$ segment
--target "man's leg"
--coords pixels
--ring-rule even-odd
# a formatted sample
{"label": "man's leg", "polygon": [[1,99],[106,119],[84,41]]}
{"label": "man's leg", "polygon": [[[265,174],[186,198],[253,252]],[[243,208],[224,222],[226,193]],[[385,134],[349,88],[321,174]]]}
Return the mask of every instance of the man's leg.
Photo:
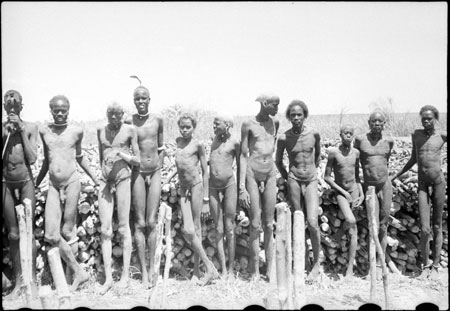
{"label": "man's leg", "polygon": [[148,286],[149,276],[147,270],[145,251],[146,226],[145,221],[145,207],[146,203],[144,194],[146,190],[144,178],[142,176],[138,171],[133,171],[132,178],[131,186],[132,190],[132,199],[134,211],[135,230],[134,233],[135,242],[137,250],[138,257],[141,265],[142,283],[144,286]]}
{"label": "man's leg", "polygon": [[249,272],[254,275],[255,278],[259,278],[259,254],[260,232],[262,231],[261,222],[261,216],[260,195],[257,183],[250,169],[248,169],[246,179],[246,188],[248,192],[250,199],[250,207],[249,214],[250,222],[249,235],[250,255],[248,269]]}
{"label": "man's leg", "polygon": [[273,257],[274,240],[273,235],[273,225],[275,209],[276,199],[276,176],[270,176],[266,184],[264,194],[263,192],[262,212],[263,218],[264,240],[264,246],[266,262],[266,276],[269,278],[271,274],[271,270]]}
{"label": "man's leg", "polygon": [[225,194],[223,200],[222,205],[224,209],[224,223],[227,247],[228,247],[228,272],[232,277],[234,274],[235,247],[235,236],[234,232],[235,226],[235,219],[237,203],[237,188],[235,184],[234,184],[225,189]]}
{"label": "man's leg", "polygon": [[350,241],[349,254],[349,258],[348,267],[346,272],[346,276],[353,276],[353,262],[355,258],[356,253],[357,241],[357,229],[355,216],[354,216],[349,203],[345,197],[341,195],[337,195],[337,201],[339,206],[345,218],[344,225],[334,235],[334,240],[338,242],[340,241],[342,236],[345,231],[343,231],[349,229]]}
{"label": "man's leg", "polygon": [[219,196],[219,191],[215,189],[209,189],[209,196],[210,200],[209,202],[211,215],[214,221],[216,227],[215,230],[215,238],[217,245],[217,249],[219,260],[221,267],[223,276],[227,273],[226,267],[226,263],[224,251],[224,244],[223,237],[224,229],[222,208]]}
{"label": "man's leg", "polygon": [[305,202],[307,215],[308,227],[310,234],[311,242],[313,250],[313,254],[314,258],[313,263],[313,267],[308,278],[311,279],[316,279],[319,273],[320,263],[319,264],[320,244],[320,229],[318,224],[319,202],[317,180],[313,180],[307,184],[305,191]]}
{"label": "man's leg", "polygon": [[12,262],[13,274],[14,282],[15,286],[13,290],[7,297],[8,298],[15,299],[19,295],[22,284],[21,277],[21,265],[19,247],[19,229],[17,224],[17,220],[15,210],[15,203],[9,188],[8,187],[5,182],[2,182],[3,198],[3,214],[4,220],[8,230],[8,236],[10,243],[10,258]]}
{"label": "man's leg", "polygon": [[[202,239],[201,220],[201,213],[203,202],[203,188],[202,183],[198,183],[191,188],[191,207],[193,220],[195,231],[201,243]],[[199,261],[200,259],[198,254],[194,254],[194,275],[200,278]]]}
{"label": "man's leg", "polygon": [[[89,278],[88,274],[83,270],[76,260],[74,250],[68,242],[73,241],[76,237],[76,232],[74,228],[78,211],[77,208],[81,186],[78,180],[68,185],[66,191],[66,198],[63,219],[63,225],[61,231],[62,238],[59,242],[60,252],[63,257],[68,259],[68,261],[65,260],[70,269],[73,273],[73,282],[70,290],[76,290],[80,284],[88,280]],[[69,250],[71,251],[67,251],[66,244]],[[62,243],[65,245],[61,247]]]}
{"label": "man's leg", "polygon": [[433,244],[432,253],[433,263],[434,269],[432,269],[431,277],[436,277],[435,273],[440,263],[440,254],[442,246],[443,239],[442,224],[442,218],[443,208],[445,201],[445,191],[446,183],[444,180],[439,184],[434,186],[432,198],[433,208],[432,218],[433,232]]}
{"label": "man's leg", "polygon": [[387,232],[390,210],[392,203],[392,198],[393,194],[392,185],[388,178],[383,186],[382,190],[382,198],[380,203],[379,218],[380,219],[379,224],[379,239],[384,256],[384,258],[377,259],[377,263],[380,268],[382,259],[386,263]]}
{"label": "man's leg", "polygon": [[101,248],[103,260],[105,275],[105,282],[102,287],[100,291],[101,295],[105,294],[112,286],[113,281],[112,278],[112,257],[112,246],[111,239],[113,234],[112,225],[112,221],[113,209],[114,205],[113,196],[110,192],[109,187],[104,181],[100,180],[99,185],[98,200],[99,208],[98,213],[101,224]]}
{"label": "man's leg", "polygon": [[157,233],[156,229],[157,221],[157,214],[159,206],[160,201],[161,187],[161,170],[156,170],[152,175],[150,180],[150,184],[147,195],[146,212],[146,225],[148,232],[147,242],[147,246],[149,249],[150,263],[149,280],[150,284],[155,284],[157,279],[154,273],[159,273],[159,271],[154,271],[154,261],[156,249],[156,245]]}
{"label": "man's leg", "polygon": [[189,200],[186,196],[186,189],[182,189],[180,200],[180,208],[182,213],[183,221],[183,226],[182,230],[185,237],[191,245],[194,253],[198,255],[204,263],[207,270],[207,274],[205,277],[205,282],[208,282],[212,279],[218,276],[213,263],[209,260],[202,246],[201,240],[196,233],[192,213],[191,204]]}
{"label": "man's leg", "polygon": [[117,212],[119,225],[118,230],[119,235],[122,239],[123,249],[123,266],[121,278],[117,285],[120,287],[124,287],[128,286],[131,255],[132,248],[131,233],[130,227],[129,225],[131,192],[130,185],[130,179],[128,178],[121,181],[116,187]]}

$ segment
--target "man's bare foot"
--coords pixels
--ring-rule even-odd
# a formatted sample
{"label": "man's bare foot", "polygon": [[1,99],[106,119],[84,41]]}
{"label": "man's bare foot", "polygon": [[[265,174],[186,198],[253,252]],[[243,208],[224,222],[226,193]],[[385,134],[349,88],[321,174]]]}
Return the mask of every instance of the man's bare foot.
{"label": "man's bare foot", "polygon": [[439,266],[437,267],[433,265],[432,265],[429,272],[429,279],[432,280],[439,280],[440,276],[439,277],[439,272],[438,270]]}
{"label": "man's bare foot", "polygon": [[198,285],[199,283],[200,285],[200,280],[197,276],[193,275],[191,279],[191,283],[194,284]]}
{"label": "man's bare foot", "polygon": [[147,272],[143,272],[145,273],[142,273],[142,284],[144,288],[149,288],[150,280],[149,274]]}
{"label": "man's bare foot", "polygon": [[316,281],[318,278],[320,272],[319,269],[319,264],[315,264],[312,269],[307,278],[308,281]]}
{"label": "man's bare foot", "polygon": [[200,280],[203,286],[209,285],[212,281],[219,278],[219,275],[216,269],[215,268],[210,271],[206,273],[205,274],[201,280]]}
{"label": "man's bare foot", "polygon": [[201,276],[199,268],[194,268],[193,275],[197,277],[198,278],[202,277]]}
{"label": "man's bare foot", "polygon": [[424,267],[423,269],[419,270],[420,272],[419,276],[416,278],[419,280],[427,280],[429,276],[431,271],[430,272],[430,267]]}
{"label": "man's bare foot", "polygon": [[3,299],[8,300],[14,300],[18,298],[19,298],[22,293],[21,288],[21,284],[17,284],[13,290]]}
{"label": "man's bare foot", "polygon": [[79,286],[89,280],[89,274],[85,271],[81,269],[79,269],[81,270],[73,275],[74,280],[70,288],[70,292],[71,290],[72,292],[77,290]]}
{"label": "man's bare foot", "polygon": [[102,295],[103,295],[110,290],[113,284],[113,281],[111,280],[109,281],[105,281],[105,282],[101,288],[100,287],[99,294]]}
{"label": "man's bare foot", "polygon": [[235,279],[234,273],[231,271],[227,274],[227,280],[232,281],[236,280]]}
{"label": "man's bare foot", "polygon": [[118,283],[117,281],[116,287],[120,289],[124,289],[124,288],[128,287],[129,283],[129,278],[127,277],[122,277]]}
{"label": "man's bare foot", "polygon": [[352,281],[355,277],[352,271],[347,271],[345,276],[344,278],[345,282],[347,282]]}

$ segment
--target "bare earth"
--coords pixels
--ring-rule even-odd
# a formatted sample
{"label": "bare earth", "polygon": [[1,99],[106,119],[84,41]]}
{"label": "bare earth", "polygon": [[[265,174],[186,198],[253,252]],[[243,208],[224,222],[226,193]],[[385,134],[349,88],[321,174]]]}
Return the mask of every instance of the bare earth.
{"label": "bare earth", "polygon": [[[72,308],[85,307],[92,309],[128,309],[139,306],[143,306],[152,309],[184,309],[194,306],[201,306],[211,309],[242,309],[250,305],[257,305],[270,309],[279,309],[276,293],[276,286],[263,280],[253,281],[248,281],[238,278],[231,280],[217,280],[212,285],[200,286],[191,281],[171,278],[167,281],[165,291],[161,280],[154,289],[144,289],[138,279],[132,279],[129,286],[125,289],[114,288],[102,297],[95,292],[101,285],[97,282],[91,282],[85,285],[71,297]],[[325,274],[321,274],[320,282],[305,285],[304,304],[316,304],[326,309],[352,310],[368,303],[375,303],[385,310],[383,285],[381,281],[377,281],[377,296],[374,301],[370,301],[370,278],[355,277],[350,281],[346,281],[341,278],[331,278]],[[440,279],[422,281],[416,278],[391,274],[389,275],[390,309],[402,310],[415,309],[417,305],[427,302],[437,305],[440,310],[448,310],[449,306],[448,291],[448,269],[443,269],[440,273]],[[4,309],[9,310],[27,307],[22,299],[10,300],[3,298],[2,303]],[[40,300],[36,299],[29,305],[33,309],[43,309]],[[58,307],[58,302],[55,295],[52,301],[54,309]],[[162,300],[162,292],[166,293],[165,303]]]}

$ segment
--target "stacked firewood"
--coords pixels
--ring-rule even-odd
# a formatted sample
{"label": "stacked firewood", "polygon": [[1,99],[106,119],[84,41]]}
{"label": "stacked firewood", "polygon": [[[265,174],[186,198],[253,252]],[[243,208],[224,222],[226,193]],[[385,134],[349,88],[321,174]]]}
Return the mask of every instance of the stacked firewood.
{"label": "stacked firewood", "polygon": [[[388,230],[387,252],[392,270],[393,264],[402,273],[416,271],[416,261],[420,236],[417,195],[417,174],[412,170],[393,183],[394,193]],[[340,241],[335,241],[329,237],[342,226],[345,219],[337,204],[335,191],[326,184],[323,179],[327,156],[327,147],[336,146],[338,141],[323,141],[321,161],[318,171],[320,204],[319,221],[321,231],[322,257],[322,264],[326,272],[344,273],[348,263],[349,245],[350,240],[346,233]],[[100,242],[100,223],[98,213],[97,193],[86,174],[80,170],[82,187],[78,207],[78,217],[75,229],[78,239],[78,249],[77,258],[83,267],[94,274],[103,271]],[[182,233],[182,217],[179,207],[179,198],[180,192],[177,177],[162,187],[161,200],[172,207],[173,214],[171,226],[172,252],[172,264],[171,271],[189,278],[193,272],[194,258],[193,251]],[[44,241],[44,212],[48,186],[46,178],[37,190],[36,199],[35,227],[34,231],[38,253],[36,266],[39,279],[45,284],[48,277],[46,268],[46,249],[47,245]],[[236,243],[235,270],[246,275],[249,261],[249,230],[246,212],[238,209],[235,229]],[[357,219],[358,241],[355,268],[360,274],[366,274],[369,268],[368,257],[368,224],[365,209],[359,209],[355,211]],[[220,270],[215,237],[215,223],[210,219],[202,222],[202,241],[205,251],[216,267]],[[402,168],[410,156],[411,144],[397,143],[397,147],[391,155],[390,170],[395,172]],[[120,237],[117,232],[118,226],[116,215],[114,215],[113,230],[113,271],[120,273],[122,265],[122,249]],[[447,197],[443,214],[444,241],[441,256],[441,266],[446,268],[448,263]],[[101,172],[96,148],[91,147],[84,150],[92,169],[99,176]],[[174,165],[174,145],[167,145],[167,155],[162,173],[164,179]],[[8,251],[8,242],[5,226],[3,226],[3,263],[7,266],[6,273],[11,263]],[[131,263],[131,273],[139,273],[140,266],[134,241]],[[277,202],[287,201],[287,187],[279,179],[278,185]],[[260,267],[264,269],[265,263],[262,236],[261,237]],[[42,160],[42,152],[33,169],[36,176]],[[443,165],[446,178],[446,157],[443,157]],[[161,269],[164,267],[165,259],[164,254],[161,258]],[[311,240],[307,239],[308,246],[311,250]],[[227,247],[224,253],[227,257]],[[200,269],[204,268],[201,262]],[[131,226],[133,232],[133,220]]]}

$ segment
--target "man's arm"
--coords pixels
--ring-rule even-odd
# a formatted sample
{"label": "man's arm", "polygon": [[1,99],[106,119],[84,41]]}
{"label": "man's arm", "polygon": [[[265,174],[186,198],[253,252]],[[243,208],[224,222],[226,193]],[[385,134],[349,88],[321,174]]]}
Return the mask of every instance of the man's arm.
{"label": "man's arm", "polygon": [[160,167],[162,168],[164,164],[165,149],[164,146],[164,137],[163,133],[164,129],[163,124],[163,119],[159,117],[157,118],[158,124],[158,132],[157,136],[158,142],[157,141],[158,149],[158,154],[160,163]]}
{"label": "man's arm", "polygon": [[101,168],[103,164],[103,147],[102,143],[101,136],[102,129],[100,127],[98,128],[97,129],[97,137],[98,141],[99,157],[99,162]]}
{"label": "man's arm", "polygon": [[317,131],[314,135],[315,139],[315,148],[314,146],[315,152],[315,164],[316,168],[319,166],[320,162],[321,147],[320,144],[320,135]]}
{"label": "man's arm", "polygon": [[328,158],[325,170],[324,179],[330,186],[333,189],[337,191],[341,194],[350,202],[351,202],[352,198],[350,194],[337,184],[333,178],[331,176],[331,172],[332,174],[334,164],[336,160],[335,158],[337,150],[331,150],[328,156]]}
{"label": "man's arm", "polygon": [[137,133],[136,129],[132,126],[129,126],[128,128],[130,135],[130,146],[133,154],[128,154],[122,151],[120,151],[116,154],[120,157],[125,161],[131,165],[135,166],[139,166],[140,164],[140,154],[139,147],[137,141]]}
{"label": "man's arm", "polygon": [[356,206],[361,206],[361,205],[364,201],[364,194],[362,186],[360,179],[359,172],[360,165],[359,158],[360,153],[359,150],[355,150],[356,155],[355,160],[355,178],[358,188],[359,192],[359,196],[357,202],[356,201]]}
{"label": "man's arm", "polygon": [[282,135],[281,135],[277,141],[276,155],[275,164],[283,179],[287,180],[288,174],[288,173],[283,163],[283,159],[285,147],[286,136],[284,134]]}
{"label": "man's arm", "polygon": [[249,197],[246,188],[245,184],[246,180],[247,160],[249,156],[248,138],[249,132],[249,127],[248,122],[243,122],[241,129],[241,149],[240,147],[241,152],[239,158],[239,198],[240,204],[246,208],[249,208]]}
{"label": "man's arm", "polygon": [[43,135],[43,133],[40,133],[41,139],[43,145],[43,149],[44,159],[39,173],[36,179],[36,186],[39,186],[42,181],[46,175],[48,171],[49,167],[48,156],[48,148],[45,142]]}
{"label": "man's arm", "polygon": [[37,125],[33,123],[28,123],[27,125],[23,124],[22,126],[17,129],[21,136],[24,153],[25,157],[27,161],[30,165],[35,163],[37,158],[37,138],[38,132]]}
{"label": "man's arm", "polygon": [[83,153],[81,145],[83,137],[83,131],[81,128],[79,134],[78,132],[78,137],[75,148],[76,148],[76,159],[81,168],[85,171],[87,175],[91,178],[95,185],[98,185],[98,182],[96,176],[91,172],[89,163],[88,162],[83,155]]}
{"label": "man's arm", "polygon": [[414,138],[414,134],[411,135],[412,143],[413,143],[411,155],[409,160],[408,161],[401,170],[394,175],[391,179],[392,182],[394,180],[406,172],[414,166],[414,163],[415,165],[417,161],[416,154],[416,146]]}
{"label": "man's arm", "polygon": [[209,200],[209,181],[208,166],[206,158],[206,154],[205,149],[201,143],[198,143],[198,147],[197,148],[201,167],[202,171],[203,185],[203,198]]}

